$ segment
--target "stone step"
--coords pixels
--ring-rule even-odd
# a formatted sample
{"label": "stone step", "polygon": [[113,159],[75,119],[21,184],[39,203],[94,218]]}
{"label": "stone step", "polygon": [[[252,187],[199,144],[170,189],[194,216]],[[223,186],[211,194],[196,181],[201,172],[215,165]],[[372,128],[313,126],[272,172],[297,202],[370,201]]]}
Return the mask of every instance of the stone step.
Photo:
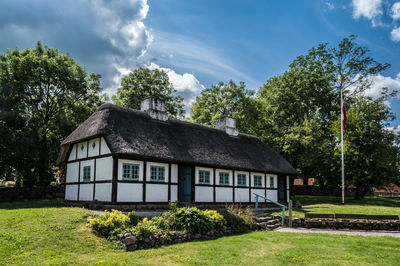
{"label": "stone step", "polygon": [[255,215],[257,215],[257,217],[272,217],[272,215],[268,213],[259,213]]}
{"label": "stone step", "polygon": [[276,224],[272,225],[267,225],[267,229],[269,230],[273,230],[281,226],[279,225],[281,224]]}
{"label": "stone step", "polygon": [[268,217],[257,217],[256,220],[258,222],[266,222],[267,221],[274,220],[274,218],[270,217],[266,216]]}
{"label": "stone step", "polygon": [[273,220],[270,221],[258,223],[259,226],[265,227],[269,225],[274,225],[278,224],[278,225],[280,224]]}

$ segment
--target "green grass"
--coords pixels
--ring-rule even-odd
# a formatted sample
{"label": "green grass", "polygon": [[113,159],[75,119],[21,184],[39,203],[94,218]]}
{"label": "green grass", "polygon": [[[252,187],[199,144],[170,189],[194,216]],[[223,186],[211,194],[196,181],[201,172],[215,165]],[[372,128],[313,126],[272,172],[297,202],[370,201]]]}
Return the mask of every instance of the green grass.
{"label": "green grass", "polygon": [[[361,200],[356,200],[353,198],[347,198],[345,204],[342,204],[341,197],[317,196],[299,196],[301,195],[293,197],[293,205],[299,200],[303,206],[308,208],[293,211],[293,216],[303,218],[305,213],[318,213],[357,214],[380,215],[400,215],[400,198],[366,197]],[[280,215],[282,212],[273,212]]]}
{"label": "green grass", "polygon": [[129,252],[114,249],[112,245],[102,238],[93,235],[85,225],[85,217],[91,212],[81,208],[67,208],[61,206],[62,200],[36,200],[27,202],[7,203],[0,203],[0,265],[11,264],[39,265],[68,264],[116,264],[120,265],[137,264],[243,264],[251,265],[258,264],[305,264],[318,265],[325,264],[364,265],[368,264],[395,265],[400,261],[400,239],[389,237],[370,237],[315,234],[303,234],[261,231],[211,240],[185,243],[148,250]]}

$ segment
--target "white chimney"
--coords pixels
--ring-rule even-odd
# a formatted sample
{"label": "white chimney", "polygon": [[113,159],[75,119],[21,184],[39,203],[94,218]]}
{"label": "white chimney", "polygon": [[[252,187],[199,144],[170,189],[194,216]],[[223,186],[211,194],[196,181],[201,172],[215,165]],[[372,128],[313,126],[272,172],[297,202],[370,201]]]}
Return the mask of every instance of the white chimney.
{"label": "white chimney", "polygon": [[228,117],[221,117],[223,118],[216,119],[215,122],[215,128],[218,129],[223,130],[229,135],[233,136],[237,136],[239,133],[236,127],[236,119]]}
{"label": "white chimney", "polygon": [[149,115],[154,119],[158,119],[159,120],[164,121],[168,120],[168,116],[165,110],[165,101],[154,97],[149,97],[142,100],[141,105],[141,111],[145,112]]}

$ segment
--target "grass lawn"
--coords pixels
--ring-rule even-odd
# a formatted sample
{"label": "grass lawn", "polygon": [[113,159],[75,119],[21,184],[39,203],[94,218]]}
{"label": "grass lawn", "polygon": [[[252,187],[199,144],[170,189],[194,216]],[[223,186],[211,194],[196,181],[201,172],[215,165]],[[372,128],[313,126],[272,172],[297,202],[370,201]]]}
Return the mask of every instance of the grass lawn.
{"label": "grass lawn", "polygon": [[371,237],[313,234],[302,234],[262,231],[233,236],[225,237],[213,240],[184,243],[151,250],[144,250],[129,252],[114,249],[112,245],[102,238],[93,235],[85,225],[85,218],[90,211],[80,208],[67,208],[61,206],[62,200],[37,200],[28,202],[6,203],[0,203],[0,265],[11,264],[39,265],[54,264],[117,264],[121,265],[132,264],[269,264],[295,264],[299,263],[319,265],[324,264],[345,264],[349,265],[360,264],[398,265],[400,258],[400,239],[389,237]]}
{"label": "grass lawn", "polygon": [[[304,196],[298,195],[293,198],[293,203],[294,205],[298,199],[304,207],[312,207],[293,211],[293,216],[303,218],[305,213],[330,213],[360,214],[379,215],[400,215],[400,198],[366,197],[361,200],[356,200],[353,198],[347,198],[345,204],[343,205],[340,197],[318,196]],[[279,211],[273,213],[282,214]]]}

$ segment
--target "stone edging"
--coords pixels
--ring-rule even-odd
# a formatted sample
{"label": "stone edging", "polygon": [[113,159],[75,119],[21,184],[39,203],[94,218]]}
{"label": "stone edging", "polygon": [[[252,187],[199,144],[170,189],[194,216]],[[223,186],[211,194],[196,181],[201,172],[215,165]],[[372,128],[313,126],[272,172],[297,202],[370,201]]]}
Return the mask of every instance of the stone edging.
{"label": "stone edging", "polygon": [[[377,230],[396,231],[400,231],[400,220],[385,220],[381,221],[361,220],[339,219],[318,219],[292,218],[292,225],[295,229],[296,227],[311,228],[337,229],[369,230]],[[289,222],[287,218],[285,220],[285,225],[287,226]]]}

